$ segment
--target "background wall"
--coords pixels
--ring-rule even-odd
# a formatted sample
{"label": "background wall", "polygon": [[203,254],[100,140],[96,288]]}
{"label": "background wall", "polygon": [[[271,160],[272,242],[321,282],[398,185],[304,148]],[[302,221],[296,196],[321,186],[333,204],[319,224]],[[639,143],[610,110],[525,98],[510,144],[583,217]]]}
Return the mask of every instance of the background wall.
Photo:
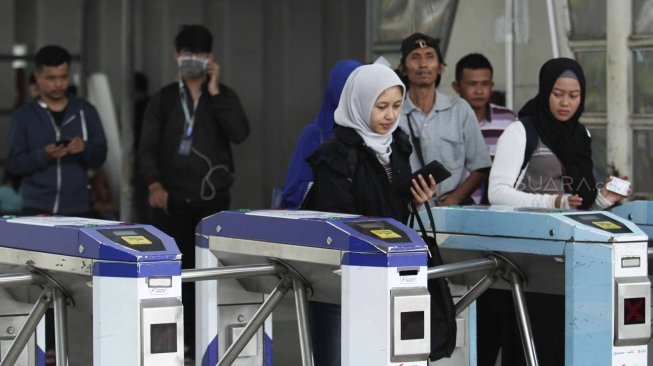
{"label": "background wall", "polygon": [[[455,65],[458,60],[469,53],[476,52],[484,54],[493,65],[494,73],[495,90],[506,91],[506,61],[504,31],[506,25],[505,14],[505,1],[501,0],[480,1],[470,0],[460,0],[445,60],[448,65],[443,76],[441,90],[448,94],[455,94],[450,84],[455,78]],[[515,21],[516,35],[513,61],[515,65],[514,82],[514,108],[517,112],[525,103],[537,93],[538,76],[540,67],[545,61],[552,57],[551,40],[546,16],[547,12],[545,1],[527,0],[515,9]]]}
{"label": "background wall", "polygon": [[[133,56],[134,70],[143,72],[149,77],[151,94],[176,78],[176,67],[173,57],[173,39],[181,24],[201,23],[214,33],[214,53],[221,67],[221,80],[237,91],[251,121],[251,136],[243,143],[235,147],[236,173],[232,208],[260,208],[269,206],[273,187],[282,185],[289,159],[300,131],[315,115],[319,107],[330,67],[340,59],[351,58],[366,61],[368,25],[368,0],[184,0],[131,0],[0,0],[0,55],[10,55],[14,43],[27,43],[31,54],[44,44],[59,43],[81,58],[74,62],[73,69],[78,83],[80,73],[102,72],[108,74],[119,117],[122,83],[131,83],[130,75],[124,75],[121,63],[121,5],[128,2],[133,18]],[[494,64],[496,88],[505,91],[505,47],[502,34],[505,0],[460,0],[445,58],[448,64],[441,88],[445,93],[454,94],[449,84],[453,81],[456,61],[469,52],[483,52]],[[539,66],[551,56],[545,2],[530,0],[521,2],[521,18],[516,20],[519,32],[515,50],[515,109],[535,94]],[[4,155],[4,136],[14,99],[12,63],[3,57],[0,67],[0,113],[0,154]]]}
{"label": "background wall", "polygon": [[[187,0],[183,1],[161,0],[134,0],[133,5],[134,37],[134,70],[145,72],[150,82],[150,94],[171,81],[176,77],[176,65],[173,59],[173,39],[182,24],[200,23],[208,27],[214,35],[214,53],[221,67],[220,81],[237,90],[251,123],[251,135],[244,143],[235,147],[236,181],[233,191],[233,207],[266,208],[270,203],[272,188],[283,184],[288,160],[294,148],[295,140],[304,125],[313,119],[319,107],[330,67],[340,59],[351,58],[365,61],[365,1],[327,0]],[[28,44],[31,54],[45,44],[58,43],[74,54],[82,54],[86,73],[101,72],[108,74],[115,103],[121,102],[121,82],[128,81],[129,75],[123,75],[121,65],[121,2],[110,0],[0,0],[0,54],[10,55],[14,43]],[[11,110],[13,95],[11,62],[3,62],[0,66],[0,109]],[[8,112],[0,116],[0,145],[4,146],[4,131],[8,123]],[[79,72],[79,62],[73,71]]]}
{"label": "background wall", "polygon": [[[330,67],[341,58],[364,60],[369,51],[368,5],[377,0],[183,0],[0,0],[0,164],[4,157],[6,129],[15,98],[14,75],[9,57],[15,43],[27,44],[32,55],[41,46],[52,43],[60,44],[79,57],[72,66],[79,84],[79,75],[100,72],[108,74],[117,112],[121,110],[123,83],[131,84],[131,76],[122,69],[121,18],[123,4],[128,4],[133,21],[133,70],[145,73],[149,78],[151,94],[176,78],[176,67],[173,57],[173,39],[181,24],[199,23],[207,26],[214,33],[214,54],[221,67],[220,80],[237,91],[251,122],[251,136],[243,143],[235,147],[236,182],[232,191],[232,208],[269,208],[272,188],[283,184],[288,161],[300,131],[318,112]],[[453,94],[450,84],[454,77],[456,62],[468,52],[484,53],[494,65],[496,89],[505,90],[505,47],[503,35],[505,0],[459,0],[445,59],[448,64],[441,87],[443,92]],[[525,0],[520,2],[519,34],[515,50],[515,110],[536,93],[539,67],[552,55],[544,1]],[[283,342],[274,346],[280,364],[300,364],[295,342]],[[296,326],[282,314],[275,316],[275,330],[296,337]],[[393,54],[398,60],[399,46]],[[284,304],[290,310],[293,304]]]}

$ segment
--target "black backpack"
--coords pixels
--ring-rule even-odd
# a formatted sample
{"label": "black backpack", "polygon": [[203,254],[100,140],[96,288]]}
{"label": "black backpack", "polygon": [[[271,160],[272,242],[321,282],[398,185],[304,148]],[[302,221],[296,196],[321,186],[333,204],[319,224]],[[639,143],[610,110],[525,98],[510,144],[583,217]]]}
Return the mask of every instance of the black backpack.
{"label": "black backpack", "polygon": [[[315,187],[316,184],[314,180],[313,182],[303,199],[299,209],[302,210],[316,210],[317,208],[316,188]],[[353,179],[357,163],[357,156],[358,152],[356,147],[351,145],[347,145],[347,154],[346,161],[349,169],[350,176],[348,178],[351,183],[352,178]]]}

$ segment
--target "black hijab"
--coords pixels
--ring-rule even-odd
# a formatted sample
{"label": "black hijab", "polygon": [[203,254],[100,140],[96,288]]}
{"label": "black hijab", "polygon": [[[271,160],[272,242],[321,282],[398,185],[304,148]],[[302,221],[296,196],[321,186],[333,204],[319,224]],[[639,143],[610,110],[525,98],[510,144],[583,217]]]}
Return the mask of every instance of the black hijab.
{"label": "black hijab", "polygon": [[[519,112],[519,118],[529,116],[534,122],[540,137],[545,145],[549,147],[556,156],[562,162],[564,188],[567,193],[580,195],[583,199],[583,203],[579,208],[588,209],[595,200],[597,193],[591,155],[591,140],[586,129],[579,121],[584,108],[584,103],[586,94],[584,73],[581,67],[575,60],[567,58],[556,58],[548,61],[542,66],[539,76],[539,94],[529,101]],[[556,80],[567,70],[571,70],[576,76],[580,85],[580,94],[581,102],[576,112],[569,120],[562,122],[556,119],[550,111],[549,98]]]}

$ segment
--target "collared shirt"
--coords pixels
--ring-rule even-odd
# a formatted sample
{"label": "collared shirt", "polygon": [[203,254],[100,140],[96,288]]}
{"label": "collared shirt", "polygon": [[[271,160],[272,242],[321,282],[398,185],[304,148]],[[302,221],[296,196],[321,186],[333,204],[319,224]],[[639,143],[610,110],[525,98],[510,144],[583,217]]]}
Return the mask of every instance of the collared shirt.
{"label": "collared shirt", "polygon": [[[466,178],[466,172],[491,167],[491,160],[484,143],[479,126],[473,111],[467,102],[458,97],[448,96],[436,91],[436,98],[433,110],[427,116],[407,97],[402,107],[402,111],[399,121],[402,130],[410,135],[410,131],[408,127],[408,115],[415,135],[419,140],[426,165],[433,160],[440,161],[453,175],[442,182],[437,182],[436,197],[456,189]],[[414,151],[410,158],[411,167],[414,171],[420,168],[422,164]]]}
{"label": "collared shirt", "polygon": [[504,107],[493,104],[489,104],[489,118],[478,123],[486,146],[491,157],[494,157],[496,150],[496,144],[498,139],[503,132],[504,129],[511,123],[518,119],[512,111]]}
{"label": "collared shirt", "polygon": [[[499,138],[507,126],[518,119],[512,111],[504,107],[493,104],[489,104],[486,116],[490,118],[479,122],[479,126],[488,151],[492,159],[493,159],[496,152],[496,145]],[[484,202],[483,198],[487,189],[487,181],[484,181],[481,186],[472,194],[472,198],[478,205]]]}

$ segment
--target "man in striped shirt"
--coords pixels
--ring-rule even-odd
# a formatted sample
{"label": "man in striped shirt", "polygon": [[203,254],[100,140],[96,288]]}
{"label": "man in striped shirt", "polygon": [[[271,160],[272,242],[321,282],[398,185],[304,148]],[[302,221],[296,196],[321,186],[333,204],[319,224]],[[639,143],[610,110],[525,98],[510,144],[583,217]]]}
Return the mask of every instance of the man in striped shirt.
{"label": "man in striped shirt", "polygon": [[[508,109],[490,103],[493,86],[493,69],[487,58],[477,52],[465,56],[459,60],[456,66],[456,79],[452,84],[453,89],[464,99],[468,102],[474,111],[483,137],[489,153],[493,160],[497,141],[505,128],[516,119],[515,114]],[[489,289],[477,299],[477,348],[478,366],[495,365],[500,348],[504,348],[501,365],[513,364],[509,357],[512,353],[509,349],[516,346],[512,345],[518,335],[513,332],[516,326],[511,294],[506,290]],[[488,183],[486,179],[472,196],[477,204],[488,204],[487,195],[487,189]]]}
{"label": "man in striped shirt", "polygon": [[[456,80],[452,82],[452,87],[460,96],[468,102],[474,111],[484,140],[490,156],[494,158],[497,140],[505,128],[516,119],[515,113],[506,108],[490,103],[493,86],[493,67],[487,58],[481,54],[471,53],[460,59],[456,65],[455,75]],[[475,193],[471,196],[477,204],[487,204],[487,179]]]}

